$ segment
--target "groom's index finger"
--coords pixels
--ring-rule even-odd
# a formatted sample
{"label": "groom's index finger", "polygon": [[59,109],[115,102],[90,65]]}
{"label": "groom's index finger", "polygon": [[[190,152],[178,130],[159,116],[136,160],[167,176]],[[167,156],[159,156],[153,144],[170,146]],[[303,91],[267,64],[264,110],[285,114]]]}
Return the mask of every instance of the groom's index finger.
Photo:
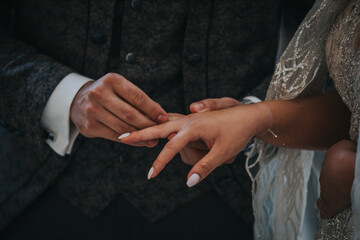
{"label": "groom's index finger", "polygon": [[219,110],[240,105],[241,105],[241,102],[240,102],[235,99],[228,97],[225,97],[221,98],[210,98],[195,102],[190,105],[190,112],[195,113],[207,111],[212,111]]}
{"label": "groom's index finger", "polygon": [[138,87],[126,79],[124,78],[119,78],[119,80],[115,86],[114,89],[117,94],[127,102],[134,107],[139,110],[146,115],[155,122],[160,123],[168,121],[168,117],[166,112],[160,105],[160,104],[154,101],[144,92]]}

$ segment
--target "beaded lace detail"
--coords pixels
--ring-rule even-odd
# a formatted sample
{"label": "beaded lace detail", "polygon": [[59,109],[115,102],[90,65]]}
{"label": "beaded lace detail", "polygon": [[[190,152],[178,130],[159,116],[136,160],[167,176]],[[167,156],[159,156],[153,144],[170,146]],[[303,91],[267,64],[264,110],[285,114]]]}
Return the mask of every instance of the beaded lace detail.
{"label": "beaded lace detail", "polygon": [[352,210],[351,208],[347,208],[347,209],[326,220],[324,220],[320,222],[319,229],[315,237],[316,240],[324,240],[335,239],[348,240],[353,239],[353,233],[354,229],[353,220],[353,215]]}
{"label": "beaded lace detail", "polygon": [[[301,231],[304,217],[307,197],[307,184],[310,174],[314,153],[310,151],[275,148],[256,139],[254,146],[247,159],[246,166],[248,172],[253,181],[253,205],[255,220],[255,238],[260,239],[296,239],[303,235]],[[328,37],[339,16],[351,1],[347,0],[317,0],[298,29],[279,61],[267,93],[267,100],[282,99],[292,99],[320,94],[323,90],[325,79],[328,73],[325,49]],[[349,75],[346,83],[335,83],[346,104],[352,104],[350,110],[358,109],[355,102],[360,102],[357,96],[360,91],[350,89],[356,85],[344,86],[354,80],[354,76]],[[355,63],[350,60],[342,60],[347,62],[347,72],[355,72],[356,66],[351,67]],[[333,77],[338,81],[344,81],[339,76],[345,77],[345,71],[340,74],[340,70],[345,70],[340,67]],[[359,15],[351,14],[351,16],[346,16],[347,22],[352,24],[351,19],[358,19]],[[251,169],[258,164],[260,169],[255,176],[251,174]],[[359,116],[354,110],[352,120],[354,124]],[[353,0],[354,6],[359,9],[360,0]],[[341,37],[354,36],[347,32],[343,32]],[[257,152],[258,156],[254,162],[250,161]],[[338,42],[338,48],[345,51],[340,45],[344,43]],[[351,133],[356,138],[355,128]],[[351,126],[356,128],[356,123]],[[347,58],[353,58],[348,54]]]}
{"label": "beaded lace detail", "polygon": [[360,29],[360,6],[355,4],[355,0],[351,2],[341,14],[336,22],[329,35],[326,46],[326,58],[330,76],[334,81],[335,86],[344,103],[347,105],[352,114],[351,121],[350,136],[353,141],[357,141],[359,124],[360,110],[359,101],[357,101],[357,93],[355,84],[356,75],[359,70],[359,61],[356,61],[357,55],[360,55],[360,50],[356,51],[354,42]]}
{"label": "beaded lace detail", "polygon": [[[330,76],[334,81],[335,86],[344,103],[347,105],[352,114],[351,119],[351,126],[349,132],[350,136],[353,141],[357,141],[359,128],[359,112],[360,110],[357,90],[356,75],[360,70],[359,66],[360,62],[357,61],[359,53],[355,48],[354,41],[360,29],[360,6],[353,0],[348,5],[344,11],[339,16],[328,37],[326,45],[326,58]],[[315,239],[321,240],[330,239],[352,239],[354,229],[353,220],[352,209],[349,208],[326,220],[322,219],[320,222],[319,229]]]}

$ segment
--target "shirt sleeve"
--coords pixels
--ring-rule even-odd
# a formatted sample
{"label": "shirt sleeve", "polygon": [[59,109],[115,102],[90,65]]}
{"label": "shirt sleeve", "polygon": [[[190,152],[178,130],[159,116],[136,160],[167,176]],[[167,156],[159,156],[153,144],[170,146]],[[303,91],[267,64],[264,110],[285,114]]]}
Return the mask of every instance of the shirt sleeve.
{"label": "shirt sleeve", "polygon": [[66,154],[70,154],[75,140],[79,133],[77,129],[70,119],[70,110],[72,102],[80,88],[86,83],[93,80],[76,73],[70,73],[58,84],[50,96],[46,104],[41,117],[41,125],[48,134],[46,141],[49,146],[58,154],[62,156]]}

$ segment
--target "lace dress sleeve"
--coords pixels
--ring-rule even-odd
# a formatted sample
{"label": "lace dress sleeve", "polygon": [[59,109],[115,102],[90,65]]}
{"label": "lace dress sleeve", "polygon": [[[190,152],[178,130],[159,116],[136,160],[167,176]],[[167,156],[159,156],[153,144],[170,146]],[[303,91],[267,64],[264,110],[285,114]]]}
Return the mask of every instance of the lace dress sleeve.
{"label": "lace dress sleeve", "polygon": [[351,1],[351,2],[338,18],[333,28],[328,37],[326,45],[326,60],[330,76],[334,81],[335,86],[344,103],[347,105],[352,114],[351,119],[351,126],[349,132],[352,141],[357,142],[358,137],[360,114],[360,92],[359,94],[360,86],[360,52],[358,46],[357,48],[358,42],[360,26],[360,12],[359,5],[355,5],[355,1]]}

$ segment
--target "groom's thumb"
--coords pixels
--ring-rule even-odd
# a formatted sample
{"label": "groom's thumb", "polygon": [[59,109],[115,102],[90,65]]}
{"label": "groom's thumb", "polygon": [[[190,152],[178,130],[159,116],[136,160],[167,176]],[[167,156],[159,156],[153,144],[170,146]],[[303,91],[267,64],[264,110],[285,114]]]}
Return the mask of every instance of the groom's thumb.
{"label": "groom's thumb", "polygon": [[192,103],[190,106],[190,111],[193,113],[197,113],[201,112],[219,110],[239,105],[242,103],[235,99],[228,97],[224,97],[222,98],[217,98],[211,99],[211,98]]}

